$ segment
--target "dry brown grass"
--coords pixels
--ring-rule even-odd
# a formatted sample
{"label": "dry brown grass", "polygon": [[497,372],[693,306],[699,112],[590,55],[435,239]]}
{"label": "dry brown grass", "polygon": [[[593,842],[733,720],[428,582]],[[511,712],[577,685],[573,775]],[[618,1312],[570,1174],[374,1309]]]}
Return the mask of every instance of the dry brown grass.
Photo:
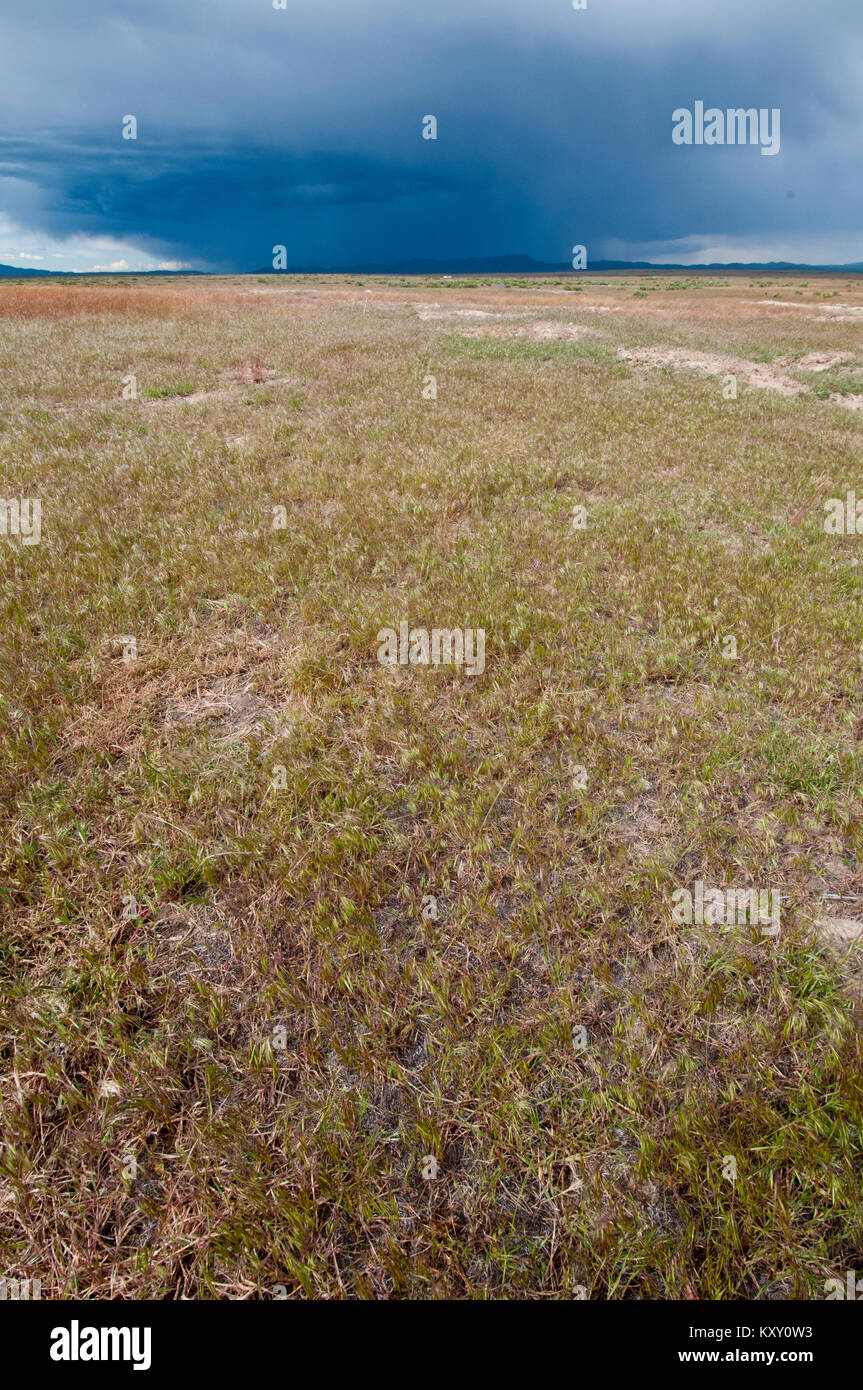
{"label": "dry brown grass", "polygon": [[201,305],[202,300],[187,292],[153,288],[138,288],[118,289],[109,284],[73,286],[65,282],[51,281],[0,286],[0,317],[14,319],[47,319],[59,321],[85,316],[114,316],[149,319],[167,319],[188,313]]}

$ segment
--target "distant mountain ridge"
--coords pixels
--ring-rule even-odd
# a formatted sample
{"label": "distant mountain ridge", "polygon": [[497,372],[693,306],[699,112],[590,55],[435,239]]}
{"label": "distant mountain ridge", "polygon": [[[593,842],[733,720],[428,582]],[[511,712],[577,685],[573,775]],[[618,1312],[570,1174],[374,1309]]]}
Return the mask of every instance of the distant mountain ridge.
{"label": "distant mountain ridge", "polygon": [[0,276],[12,276],[16,278],[25,277],[31,277],[35,276],[39,277],[58,274],[62,274],[64,272],[55,272],[39,269],[21,268],[0,264]]}
{"label": "distant mountain ridge", "polygon": [[527,255],[512,254],[495,257],[438,260],[418,258],[396,263],[361,263],[345,267],[322,266],[299,266],[276,272],[270,267],[262,267],[251,274],[404,274],[568,274],[576,276],[599,272],[624,271],[682,272],[687,271],[796,272],[863,272],[863,261],[836,265],[820,265],[779,261],[774,262],[734,263],[663,264],[646,261],[601,260],[590,262],[584,270],[574,272],[569,262],[551,263],[538,261]]}
{"label": "distant mountain ridge", "polygon": [[203,272],[191,270],[174,271],[162,270],[138,271],[127,270],[123,271],[71,271],[16,267],[0,263],[0,278],[63,277],[61,278],[104,276],[110,277],[131,275],[138,276],[161,276],[198,275]]}
{"label": "distant mountain ridge", "polygon": [[598,271],[674,271],[697,270],[724,271],[863,271],[863,261],[842,265],[812,265],[790,261],[718,261],[692,265],[672,264],[664,265],[656,261],[589,261],[584,270],[574,271],[568,261],[538,261],[529,256],[482,256],[459,260],[410,260],[389,264],[362,263],[355,265],[298,265],[279,272],[267,266],[251,273],[256,275],[588,275]]}
{"label": "distant mountain ridge", "polygon": [[148,271],[102,271],[72,272],[0,265],[0,278],[65,277],[133,277],[227,274],[266,276],[287,274],[344,275],[561,275],[583,276],[604,272],[701,272],[728,273],[733,271],[745,273],[863,273],[863,262],[821,265],[781,261],[742,263],[659,264],[647,261],[600,260],[589,263],[583,271],[573,271],[569,263],[544,263],[524,254],[509,254],[500,256],[443,260],[417,258],[395,263],[358,263],[346,266],[324,266],[302,265],[275,272],[270,265],[249,271],[217,272],[152,270]]}

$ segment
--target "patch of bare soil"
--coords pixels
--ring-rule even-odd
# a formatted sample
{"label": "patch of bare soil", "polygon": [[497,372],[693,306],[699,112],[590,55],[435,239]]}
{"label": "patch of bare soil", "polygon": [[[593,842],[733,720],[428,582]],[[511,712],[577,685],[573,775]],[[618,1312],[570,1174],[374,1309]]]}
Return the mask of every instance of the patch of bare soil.
{"label": "patch of bare soil", "polygon": [[863,994],[863,871],[851,866],[834,853],[825,857],[808,886],[819,903],[815,926],[818,943],[838,962],[845,983],[855,992]]}
{"label": "patch of bare soil", "polygon": [[417,307],[417,316],[423,321],[445,320],[449,321],[465,318],[492,318],[504,316],[494,310],[472,307],[467,308],[450,306],[442,309],[438,303],[432,304],[422,304]]}
{"label": "patch of bare soil", "polygon": [[618,359],[642,366],[654,368],[671,367],[677,371],[694,371],[709,375],[733,375],[743,379],[747,384],[760,389],[769,390],[785,396],[796,396],[806,391],[806,387],[783,372],[763,363],[755,363],[735,357],[679,348],[648,348],[635,350],[622,348],[617,351]]}
{"label": "patch of bare soil", "polygon": [[840,406],[848,410],[857,411],[863,410],[863,395],[857,394],[847,394],[831,393],[828,399],[829,403]]}
{"label": "patch of bare soil", "polygon": [[863,998],[863,920],[835,915],[824,915],[816,921],[817,938],[824,950],[837,961],[844,985],[851,994]]}
{"label": "patch of bare soil", "polygon": [[747,525],[738,531],[733,531],[723,522],[708,520],[699,525],[699,534],[704,534],[711,540],[715,540],[729,555],[740,556],[745,553],[762,554],[770,549],[770,541],[767,536],[752,525]]}
{"label": "patch of bare soil", "polygon": [[229,676],[209,682],[168,708],[165,717],[166,726],[169,730],[181,727],[193,727],[208,724],[214,733],[225,741],[242,739],[262,732],[278,720],[280,714],[264,698],[254,692],[249,677]]}
{"label": "patch of bare soil", "polygon": [[192,980],[201,980],[214,984],[226,978],[235,962],[230,933],[209,906],[198,904],[166,908],[156,923],[146,930],[143,948],[150,974],[155,978],[168,977],[176,983]]}
{"label": "patch of bare soil", "polygon": [[795,363],[788,363],[803,371],[815,373],[824,371],[834,366],[853,360],[855,354],[850,352],[836,351],[816,351],[807,354]]}
{"label": "patch of bare soil", "polygon": [[486,325],[474,328],[463,328],[459,330],[461,336],[489,338],[524,338],[534,341],[563,340],[576,341],[588,335],[596,335],[596,330],[590,327],[572,324],[564,324],[551,321],[537,320],[530,324],[520,325]]}
{"label": "patch of bare soil", "polygon": [[857,305],[839,304],[835,305],[829,304],[823,304],[817,307],[824,313],[840,321],[860,322],[863,317],[863,306]]}
{"label": "patch of bare soil", "polygon": [[768,300],[756,302],[759,308],[773,308],[807,310],[807,317],[817,320],[821,315],[827,315],[837,321],[860,322],[863,317],[863,306],[859,306],[844,304],[826,304],[798,303],[794,301]]}
{"label": "patch of bare soil", "polygon": [[233,373],[233,384],[208,390],[197,391],[187,395],[178,395],[169,397],[145,398],[143,403],[150,407],[175,407],[179,405],[204,403],[235,398],[239,386],[248,386],[254,384],[269,388],[299,384],[297,378],[290,376],[279,377],[268,371],[260,375],[256,375],[249,371]]}
{"label": "patch of bare soil", "polygon": [[679,685],[660,680],[648,682],[629,705],[636,719],[653,718],[660,709],[667,711],[670,707],[685,717],[693,717],[697,712],[699,699],[710,698],[711,690],[706,686],[700,686],[697,690],[691,685]]}
{"label": "patch of bare soil", "polygon": [[658,856],[667,843],[664,826],[657,813],[655,800],[650,797],[643,797],[625,808],[614,826],[613,838],[637,858],[644,859]]}
{"label": "patch of bare soil", "polygon": [[[762,308],[787,308],[799,310],[811,310],[813,306],[805,302],[775,300],[767,300],[753,301],[753,307]],[[814,306],[820,308],[821,306]]]}
{"label": "patch of bare soil", "polygon": [[863,942],[863,921],[851,918],[827,915],[818,919],[817,926],[820,940],[830,948],[844,954],[854,943]]}

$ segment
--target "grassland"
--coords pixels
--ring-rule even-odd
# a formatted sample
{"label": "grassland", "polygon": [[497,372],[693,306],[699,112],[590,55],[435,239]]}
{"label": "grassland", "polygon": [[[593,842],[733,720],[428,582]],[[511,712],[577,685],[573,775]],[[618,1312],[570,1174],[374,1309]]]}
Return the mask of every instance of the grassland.
{"label": "grassland", "polygon": [[[14,283],[0,285],[0,495],[41,499],[41,543],[0,535],[1,1066],[0,1275],[41,1278],[44,1298],[810,1298],[863,1261],[860,920],[863,916],[863,538],[824,533],[824,500],[863,490],[863,282],[844,278],[692,281],[679,276],[518,282],[255,279]],[[485,672],[379,665],[377,631],[400,622],[486,630]],[[782,932],[673,922],[671,894],[696,882],[781,890]]]}

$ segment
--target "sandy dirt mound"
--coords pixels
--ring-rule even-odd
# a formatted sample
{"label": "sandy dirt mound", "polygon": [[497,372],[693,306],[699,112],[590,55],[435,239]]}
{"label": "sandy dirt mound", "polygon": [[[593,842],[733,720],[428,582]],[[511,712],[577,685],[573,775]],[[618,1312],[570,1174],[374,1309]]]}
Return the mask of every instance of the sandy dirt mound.
{"label": "sandy dirt mound", "polygon": [[[784,301],[777,299],[754,301],[754,307],[763,308],[787,308],[801,310],[811,311],[813,306],[806,302],[788,301]],[[820,308],[824,306],[815,306],[813,307]]]}
{"label": "sandy dirt mound", "polygon": [[844,304],[817,304],[805,301],[801,302],[771,299],[751,302],[748,308],[755,309],[783,310],[788,309],[802,311],[805,317],[814,321],[822,321],[825,314],[836,321],[859,322],[863,319],[863,306]]}
{"label": "sandy dirt mound", "polygon": [[842,321],[860,322],[863,318],[863,306],[843,304],[831,305],[826,304],[818,306],[823,313]]}
{"label": "sandy dirt mound", "polygon": [[738,358],[688,349],[670,348],[651,348],[632,350],[623,348],[618,350],[618,358],[636,365],[657,368],[669,366],[678,371],[695,371],[708,375],[732,375],[757,388],[772,391],[785,396],[797,396],[807,389],[785,373],[763,363],[755,363]]}
{"label": "sandy dirt mound", "polygon": [[807,354],[795,363],[788,363],[803,371],[815,373],[827,370],[831,367],[853,360],[854,354],[850,352],[834,351],[820,351]]}

